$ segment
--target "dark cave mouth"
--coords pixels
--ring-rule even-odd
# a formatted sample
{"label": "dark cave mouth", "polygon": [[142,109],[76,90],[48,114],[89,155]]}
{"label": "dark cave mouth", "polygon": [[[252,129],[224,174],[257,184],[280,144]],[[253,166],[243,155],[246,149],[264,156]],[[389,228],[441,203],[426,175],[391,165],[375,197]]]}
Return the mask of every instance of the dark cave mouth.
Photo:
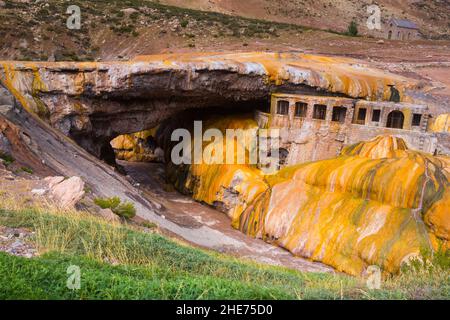
{"label": "dark cave mouth", "polygon": [[200,121],[205,122],[211,119],[215,118],[235,116],[253,116],[256,110],[267,112],[270,110],[270,98],[260,99],[248,101],[233,102],[222,105],[182,110],[178,112],[173,116],[160,122],[155,126],[147,127],[140,131],[121,134],[114,136],[101,146],[99,158],[112,165],[117,166],[116,160],[135,162],[164,162],[164,149],[167,148],[161,140],[161,136],[166,129],[170,132],[178,128],[188,128],[196,121]]}

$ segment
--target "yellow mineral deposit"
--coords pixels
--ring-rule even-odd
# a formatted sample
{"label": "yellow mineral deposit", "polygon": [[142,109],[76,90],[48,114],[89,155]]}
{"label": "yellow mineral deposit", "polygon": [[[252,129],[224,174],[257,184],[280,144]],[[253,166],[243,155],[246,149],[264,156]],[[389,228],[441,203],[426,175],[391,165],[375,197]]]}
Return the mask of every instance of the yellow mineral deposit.
{"label": "yellow mineral deposit", "polygon": [[[222,146],[218,149],[223,149],[223,159],[226,159],[227,148],[226,145],[226,139],[222,141],[203,142],[204,155],[202,164],[194,164],[189,167],[189,175],[180,174],[176,171],[186,169],[183,167],[176,167],[168,166],[176,172],[169,175],[176,186],[183,190],[188,189],[194,199],[212,205],[218,205],[234,221],[246,207],[248,203],[254,201],[257,196],[268,188],[259,169],[243,164],[237,164],[236,158],[238,148],[242,148],[245,152],[246,163],[248,163],[248,149],[244,148],[249,145],[250,138],[248,135],[249,130],[242,140],[234,139],[231,150],[233,150],[234,164],[207,164],[214,155],[215,145],[221,142]],[[240,116],[218,117],[212,120],[206,121],[205,125],[203,129],[218,128],[226,138],[226,129],[257,129],[257,125],[251,116]],[[247,143],[242,145],[243,140]],[[207,148],[208,144],[212,148]],[[208,152],[209,149],[214,152]]]}
{"label": "yellow mineral deposit", "polygon": [[[229,214],[234,227],[251,236],[261,238],[285,248],[294,254],[334,266],[338,270],[359,276],[368,265],[378,265],[388,272],[397,272],[400,266],[411,257],[418,256],[425,251],[436,250],[440,247],[448,248],[450,236],[449,208],[450,202],[447,159],[435,157],[409,150],[402,139],[388,136],[380,136],[371,141],[359,143],[345,148],[340,157],[283,168],[277,175],[266,176],[258,169],[240,165],[192,165],[187,175],[171,174],[190,191],[194,199],[217,206]],[[209,125],[221,128],[242,126],[248,128],[250,119],[221,120]]]}
{"label": "yellow mineral deposit", "polygon": [[431,123],[430,127],[430,131],[439,132],[450,132],[450,114],[446,113],[448,114],[442,114],[436,117],[436,119]]}
{"label": "yellow mineral deposit", "polygon": [[155,156],[153,152],[149,152],[141,145],[140,141],[145,141],[148,137],[153,136],[154,138],[157,128],[156,127],[149,130],[145,130],[140,132],[129,134],[121,135],[117,137],[111,141],[111,145],[115,152],[116,158],[120,160],[124,160],[134,162],[140,162],[153,161],[155,160]]}

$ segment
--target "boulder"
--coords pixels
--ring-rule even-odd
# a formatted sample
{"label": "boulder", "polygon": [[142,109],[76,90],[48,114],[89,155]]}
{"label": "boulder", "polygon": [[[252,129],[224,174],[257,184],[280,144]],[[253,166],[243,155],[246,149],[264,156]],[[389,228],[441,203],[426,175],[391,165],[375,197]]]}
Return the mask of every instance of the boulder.
{"label": "boulder", "polygon": [[99,215],[106,220],[110,222],[119,222],[120,220],[119,216],[118,216],[112,212],[112,210],[108,208],[104,209],[102,209],[99,211]]}
{"label": "boulder", "polygon": [[58,206],[62,208],[68,208],[73,207],[83,197],[85,192],[84,189],[85,184],[81,178],[75,176],[61,182],[55,184],[54,182],[60,179],[62,177],[52,177],[55,178],[60,178],[58,179],[51,179],[52,185],[50,188],[50,194]]}
{"label": "boulder", "polygon": [[58,184],[62,182],[65,178],[62,176],[54,176],[52,177],[48,177],[44,178],[44,181],[48,184],[48,188],[51,189]]}
{"label": "boulder", "polygon": [[131,8],[126,8],[119,11],[126,13],[124,14],[130,14],[134,13],[139,12],[137,9]]}

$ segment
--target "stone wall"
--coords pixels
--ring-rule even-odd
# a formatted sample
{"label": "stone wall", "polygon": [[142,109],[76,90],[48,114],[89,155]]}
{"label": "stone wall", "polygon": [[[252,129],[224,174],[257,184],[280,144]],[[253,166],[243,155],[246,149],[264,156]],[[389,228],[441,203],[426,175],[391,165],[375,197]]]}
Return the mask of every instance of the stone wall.
{"label": "stone wall", "polygon": [[[260,128],[280,128],[280,147],[286,149],[289,153],[284,165],[289,165],[332,158],[338,155],[344,146],[363,141],[367,141],[381,135],[388,135],[401,138],[406,142],[409,148],[432,154],[450,154],[449,133],[439,134],[427,131],[428,127],[428,106],[406,103],[401,103],[357,100],[341,97],[296,95],[288,94],[273,94],[271,102],[271,113],[265,113],[259,110],[255,112],[255,118]],[[403,129],[387,127],[389,114],[394,111],[401,112],[404,118],[403,123]],[[314,110],[316,104],[325,105],[327,110],[323,119],[315,119]],[[297,101],[307,104],[307,110],[305,116],[296,116],[295,111]],[[333,111],[335,107],[342,107],[346,108],[345,118],[337,119],[333,117]],[[364,119],[359,119],[358,114],[361,109],[365,109]],[[379,110],[379,116],[376,122],[372,114],[374,110]],[[413,123],[414,114],[420,115],[420,121]],[[280,102],[289,108],[277,108]]]}

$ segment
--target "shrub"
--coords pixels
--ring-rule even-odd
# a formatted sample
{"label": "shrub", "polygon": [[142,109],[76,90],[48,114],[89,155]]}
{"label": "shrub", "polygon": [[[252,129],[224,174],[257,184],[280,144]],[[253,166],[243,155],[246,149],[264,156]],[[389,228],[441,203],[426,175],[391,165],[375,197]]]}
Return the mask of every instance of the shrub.
{"label": "shrub", "polygon": [[33,174],[33,170],[31,168],[25,167],[21,167],[21,170],[30,174]]}
{"label": "shrub", "polygon": [[8,153],[6,153],[2,151],[0,151],[0,157],[3,161],[6,166],[10,164],[16,160]]}
{"label": "shrub", "polygon": [[183,20],[180,22],[180,26],[183,28],[186,28],[187,27],[189,22],[187,21],[189,20]]}
{"label": "shrub", "polygon": [[120,203],[121,201],[119,197],[112,197],[110,198],[98,198],[94,199],[94,203],[101,207],[102,209],[106,209],[108,208],[112,209],[117,207]]}
{"label": "shrub", "polygon": [[124,202],[126,203],[119,204],[116,208],[112,209],[113,212],[118,215],[125,218],[129,219],[133,218],[136,214],[136,210],[133,203],[129,202]]}
{"label": "shrub", "polygon": [[133,203],[129,202],[128,202],[121,203],[121,201],[119,197],[111,197],[109,198],[98,198],[94,199],[94,203],[101,207],[103,209],[107,209],[107,208],[111,209],[111,211],[119,216],[129,219],[133,218],[136,214],[136,210]]}
{"label": "shrub", "polygon": [[357,25],[356,21],[352,20],[349,25],[348,28],[347,34],[351,36],[357,36],[358,32]]}

